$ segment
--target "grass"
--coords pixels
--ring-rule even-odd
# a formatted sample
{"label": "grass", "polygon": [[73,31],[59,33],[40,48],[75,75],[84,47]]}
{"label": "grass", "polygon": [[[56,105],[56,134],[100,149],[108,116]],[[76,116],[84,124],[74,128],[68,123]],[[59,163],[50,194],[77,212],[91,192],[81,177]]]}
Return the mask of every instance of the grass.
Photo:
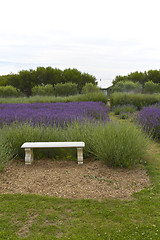
{"label": "grass", "polygon": [[160,212],[159,214],[160,202],[159,200],[160,196],[160,163],[159,159],[160,155],[160,147],[159,143],[152,143],[146,156],[147,165],[146,166],[151,179],[152,185],[139,193],[134,194],[131,199],[127,200],[109,199],[98,201],[89,199],[87,200],[76,200],[34,195],[27,195],[17,194],[13,195],[5,194],[0,194],[0,239],[26,239],[30,240],[35,239],[90,239],[95,240],[100,239],[108,239],[117,240],[126,239],[130,240],[151,239],[155,240],[160,238]]}

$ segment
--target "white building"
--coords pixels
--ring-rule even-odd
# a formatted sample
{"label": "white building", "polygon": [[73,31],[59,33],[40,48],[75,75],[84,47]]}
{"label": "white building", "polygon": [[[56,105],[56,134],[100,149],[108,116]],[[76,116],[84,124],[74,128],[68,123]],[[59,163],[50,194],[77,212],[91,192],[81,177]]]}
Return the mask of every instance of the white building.
{"label": "white building", "polygon": [[100,80],[102,79],[98,80],[98,87],[100,87],[102,91],[104,91],[107,96],[108,93],[107,92],[109,88],[113,85],[112,82],[114,80]]}

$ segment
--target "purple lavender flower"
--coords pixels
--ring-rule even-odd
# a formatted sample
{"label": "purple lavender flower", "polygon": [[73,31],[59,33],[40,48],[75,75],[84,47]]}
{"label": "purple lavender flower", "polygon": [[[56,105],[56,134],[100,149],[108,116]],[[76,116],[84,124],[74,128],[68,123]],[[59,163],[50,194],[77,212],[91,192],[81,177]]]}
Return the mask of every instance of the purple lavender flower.
{"label": "purple lavender flower", "polygon": [[110,120],[108,114],[110,110],[108,106],[101,102],[70,102],[68,103],[44,103],[22,104],[0,104],[0,125],[5,123],[10,124],[14,122],[25,123],[29,123],[33,125],[58,125],[62,126],[76,120],[83,121],[84,119],[88,119],[91,121],[99,120],[104,121]]}
{"label": "purple lavender flower", "polygon": [[148,107],[145,107],[139,112],[135,115],[135,120],[146,132],[150,134],[155,138],[160,138],[160,104],[156,104]]}

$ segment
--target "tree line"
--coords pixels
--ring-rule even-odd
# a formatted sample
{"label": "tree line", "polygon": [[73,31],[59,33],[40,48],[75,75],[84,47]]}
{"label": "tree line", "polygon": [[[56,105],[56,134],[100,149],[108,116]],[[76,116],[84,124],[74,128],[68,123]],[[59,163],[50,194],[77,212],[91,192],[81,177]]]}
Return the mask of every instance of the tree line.
{"label": "tree line", "polygon": [[113,85],[114,85],[119,82],[122,81],[131,81],[135,83],[135,82],[139,82],[142,86],[144,86],[146,82],[151,81],[154,83],[159,84],[160,84],[160,70],[148,70],[150,71],[138,72],[138,71],[131,73],[126,76],[119,76],[121,75],[116,76],[116,77],[113,81]]}
{"label": "tree line", "polygon": [[83,87],[84,87],[86,83],[91,83],[95,85],[97,84],[95,76],[93,76],[87,73],[82,73],[78,70],[74,68],[75,69],[70,69],[70,68],[63,70],[57,69],[59,68],[45,67],[37,67],[36,71],[32,69],[19,71],[19,73],[17,74],[11,74],[0,76],[0,86],[12,86],[14,87],[28,97],[32,95],[32,89],[36,86],[45,86],[49,84],[50,85],[54,86],[60,83],[64,84],[65,83],[70,83],[77,84],[77,88],[79,93],[81,93]]}

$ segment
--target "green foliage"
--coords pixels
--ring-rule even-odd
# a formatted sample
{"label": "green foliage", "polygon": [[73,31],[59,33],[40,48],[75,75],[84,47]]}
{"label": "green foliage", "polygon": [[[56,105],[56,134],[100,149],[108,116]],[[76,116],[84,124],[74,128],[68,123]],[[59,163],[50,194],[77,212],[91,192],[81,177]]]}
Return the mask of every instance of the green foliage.
{"label": "green foliage", "polygon": [[120,115],[120,119],[124,119],[124,120],[129,118],[129,113],[121,113]]}
{"label": "green foliage", "polygon": [[64,83],[59,83],[54,86],[55,97],[56,96],[65,96],[74,95],[78,94],[78,91],[77,86],[79,86],[75,83],[68,82]]}
{"label": "green foliage", "polygon": [[54,94],[54,89],[52,85],[50,84],[48,84],[44,86],[40,85],[36,86],[32,88],[32,95],[47,96],[53,96]]}
{"label": "green foliage", "polygon": [[110,122],[105,125],[106,126],[101,125],[94,130],[94,136],[92,140],[92,142],[94,146],[94,153],[97,157],[99,159],[105,162],[108,166],[115,167],[124,167],[129,168],[137,164],[140,160],[144,154],[147,146],[147,139],[140,129],[139,129],[134,125],[129,124],[131,123],[124,123]]}
{"label": "green foliage", "polygon": [[100,90],[100,88],[96,85],[92,83],[86,83],[84,87],[82,89],[82,94],[89,93],[99,92]]}
{"label": "green foliage", "polygon": [[139,82],[143,87],[145,83],[149,81],[153,81],[155,83],[160,83],[160,70],[149,70],[147,73],[146,70],[143,74],[143,72],[138,72],[138,71],[131,73],[126,76],[116,76],[115,80],[113,82],[114,85],[120,81],[126,81]]}
{"label": "green foliage", "polygon": [[102,92],[97,92],[95,93],[81,94],[73,96],[64,97],[46,96],[32,96],[28,98],[26,97],[20,97],[0,98],[0,103],[33,103],[37,102],[42,103],[49,102],[53,103],[60,102],[73,102],[90,101],[100,101],[106,103],[107,103],[108,99],[106,95]]}
{"label": "green foliage", "polygon": [[142,109],[142,107],[154,104],[160,102],[160,95],[144,94],[136,94],[118,93],[113,93],[112,95],[111,93],[110,100],[111,108],[112,108],[117,105],[121,105],[130,104],[135,106],[138,110]]}
{"label": "green foliage", "polygon": [[85,86],[86,83],[91,83],[95,84],[96,80],[97,79],[93,76],[86,73],[82,73],[76,69],[72,69],[68,68],[70,69],[65,69],[62,74],[62,78],[60,82],[64,83],[66,82],[70,82],[75,83],[77,84],[78,92],[81,93],[83,86]]}
{"label": "green foliage", "polygon": [[[109,166],[118,167],[126,167],[128,168],[134,166],[138,162],[145,152],[147,141],[141,130],[137,128],[133,125],[122,125],[124,124],[110,122],[105,125],[103,123],[95,124],[86,121],[82,123],[75,122],[65,128],[51,127],[41,127],[35,126],[33,127],[28,124],[20,125],[16,125],[16,123],[11,126],[4,126],[0,131],[0,167],[3,168],[4,166],[4,158],[6,162],[13,158],[24,158],[24,149],[21,149],[21,145],[25,142],[37,142],[48,141],[52,142],[56,141],[60,142],[67,141],[85,141],[84,157],[91,156],[103,161]],[[34,151],[35,158],[47,157],[52,158],[56,158],[57,155],[64,159],[68,154],[74,159],[76,156],[76,152],[72,149],[39,149]]]}
{"label": "green foliage", "polygon": [[0,86],[4,86],[8,85],[8,82],[7,75],[5,76],[1,75],[3,76],[0,76]]}
{"label": "green foliage", "polygon": [[0,86],[0,97],[15,97],[22,96],[22,92],[21,94],[15,87],[11,86],[7,85],[9,86]]}
{"label": "green foliage", "polygon": [[128,104],[126,105],[117,105],[114,107],[113,107],[112,111],[113,111],[115,115],[120,115],[120,113],[123,113],[121,112],[126,113],[133,113],[137,111],[137,109],[134,105],[130,105]]}
{"label": "green foliage", "polygon": [[72,69],[68,68],[69,69],[65,69],[62,74],[62,77],[61,82],[58,83],[73,83],[77,85],[78,87],[78,83],[81,78],[81,72],[76,69]]}
{"label": "green foliage", "polygon": [[54,86],[56,84],[62,80],[62,77],[63,71],[59,69],[50,67],[37,67],[37,68],[34,74],[34,82],[36,82],[36,85],[45,85],[50,84]]}
{"label": "green foliage", "polygon": [[105,103],[109,102],[108,101],[108,98],[104,92],[98,91],[98,92],[83,94],[82,94],[75,96],[75,100],[72,101],[79,101],[77,102],[84,101],[96,101],[94,102],[99,101]]}
{"label": "green foliage", "polygon": [[[6,80],[6,84],[4,85],[10,85],[14,87],[19,90],[20,90],[20,75],[18,74],[10,74],[2,77]],[[1,79],[1,75],[0,77]]]}
{"label": "green foliage", "polygon": [[96,84],[96,77],[93,76],[87,73],[82,73],[81,78],[81,80],[79,84],[79,92],[81,92],[83,87],[83,85],[84,87],[86,83],[89,83]]}
{"label": "green foliage", "polygon": [[113,85],[114,85],[120,81],[127,81],[138,82],[143,85],[144,85],[144,84],[147,80],[148,79],[147,74],[145,71],[144,73],[140,72],[136,71],[136,72],[131,73],[126,76],[116,76],[115,80],[113,81]]}
{"label": "green foliage", "polygon": [[149,81],[145,83],[144,86],[144,93],[150,93],[148,94],[159,93],[160,91],[160,85],[157,83],[152,82],[154,81]]}
{"label": "green foliage", "polygon": [[160,83],[160,70],[149,70],[147,74],[147,81],[151,80],[152,81],[155,83]]}
{"label": "green foliage", "polygon": [[142,86],[139,82],[135,82],[135,83],[131,81],[120,81],[116,83],[112,88],[112,93],[115,92],[127,92],[140,93],[142,90]]}
{"label": "green foliage", "polygon": [[33,75],[34,71],[33,70],[27,71],[28,70],[23,70],[19,72],[19,85],[16,87],[21,90],[20,91],[28,97],[32,94],[32,89],[36,84],[33,80]]}
{"label": "green foliage", "polygon": [[18,89],[27,96],[27,97],[32,95],[32,88],[39,85],[45,85],[43,86],[50,84],[53,86],[59,83],[66,83],[71,82],[75,84],[77,84],[78,92],[80,93],[84,85],[89,82],[95,84],[96,80],[97,79],[93,76],[86,73],[82,73],[76,69],[66,69],[63,71],[59,69],[50,67],[45,67],[47,68],[41,67],[37,67],[36,71],[31,69],[29,71],[27,70],[23,70],[21,71],[17,74],[12,74],[1,76],[0,77],[0,86],[5,85],[9,85],[13,86],[17,89]]}

